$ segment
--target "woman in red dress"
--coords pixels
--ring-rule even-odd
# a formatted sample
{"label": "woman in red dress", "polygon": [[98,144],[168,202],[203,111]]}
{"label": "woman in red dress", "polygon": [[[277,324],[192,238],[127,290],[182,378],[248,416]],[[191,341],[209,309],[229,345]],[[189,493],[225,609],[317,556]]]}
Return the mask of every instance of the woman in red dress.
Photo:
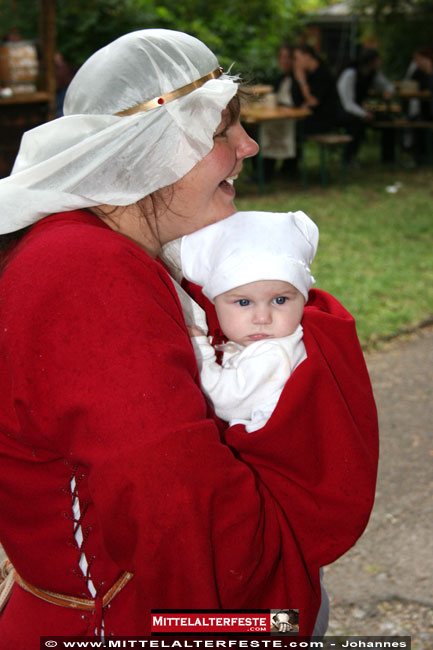
{"label": "woman in red dress", "polygon": [[67,90],[65,116],[26,133],[11,177],[0,181],[1,233],[18,233],[4,256],[0,281],[0,487],[1,493],[0,540],[14,567],[15,584],[0,620],[0,650],[39,648],[39,636],[102,636],[149,635],[151,609],[299,609],[300,634],[312,634],[321,601],[319,569],[344,553],[363,532],[372,506],[377,465],[377,425],[373,396],[352,318],[332,297],[312,291],[303,322],[308,359],[293,374],[267,427],[247,436],[240,424],[227,430],[206,405],[185,320],[205,309],[211,333],[219,334],[215,313],[196,285],[182,289],[158,257],[164,244],[235,212],[233,179],[241,170],[243,160],[258,150],[240,125],[236,80],[222,72],[209,48],[189,35],[165,30],[145,30],[126,35],[93,55],[81,68]]}

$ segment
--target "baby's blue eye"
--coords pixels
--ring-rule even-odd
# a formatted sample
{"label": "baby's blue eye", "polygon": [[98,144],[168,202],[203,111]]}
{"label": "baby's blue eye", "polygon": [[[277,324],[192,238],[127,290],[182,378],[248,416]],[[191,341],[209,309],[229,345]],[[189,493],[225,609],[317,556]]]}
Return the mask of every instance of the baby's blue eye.
{"label": "baby's blue eye", "polygon": [[287,299],[286,297],[280,296],[275,298],[275,303],[279,305],[281,305],[285,303]]}
{"label": "baby's blue eye", "polygon": [[251,302],[247,299],[240,299],[236,301],[241,307],[248,306],[250,303]]}

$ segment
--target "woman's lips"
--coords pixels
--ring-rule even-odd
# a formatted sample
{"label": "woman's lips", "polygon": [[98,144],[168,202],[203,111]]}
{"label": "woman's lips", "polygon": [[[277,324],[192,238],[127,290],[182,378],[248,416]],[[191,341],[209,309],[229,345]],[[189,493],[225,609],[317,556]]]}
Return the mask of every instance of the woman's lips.
{"label": "woman's lips", "polygon": [[223,180],[219,185],[220,189],[221,189],[231,197],[234,198],[236,194],[236,191],[232,181],[227,180]]}

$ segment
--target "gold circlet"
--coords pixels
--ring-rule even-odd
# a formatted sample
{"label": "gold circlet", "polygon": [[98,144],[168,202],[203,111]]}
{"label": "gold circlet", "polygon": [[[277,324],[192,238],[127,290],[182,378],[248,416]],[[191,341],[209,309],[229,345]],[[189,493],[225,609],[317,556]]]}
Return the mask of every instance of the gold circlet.
{"label": "gold circlet", "polygon": [[193,82],[179,88],[147,101],[141,103],[135,106],[120,112],[116,113],[116,116],[128,116],[140,112],[148,111],[162,106],[180,97],[187,95],[195,89],[200,87],[209,80],[219,78],[223,73],[223,69],[219,67],[213,71]]}

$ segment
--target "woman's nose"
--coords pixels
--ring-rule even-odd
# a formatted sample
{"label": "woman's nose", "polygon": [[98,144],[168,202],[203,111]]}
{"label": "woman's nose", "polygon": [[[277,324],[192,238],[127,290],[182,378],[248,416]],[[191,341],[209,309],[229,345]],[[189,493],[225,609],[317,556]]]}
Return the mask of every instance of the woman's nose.
{"label": "woman's nose", "polygon": [[236,150],[237,150],[237,158],[241,160],[250,157],[254,156],[258,153],[259,149],[257,142],[250,137],[245,130],[239,121],[238,126],[238,131],[237,135],[238,139]]}

